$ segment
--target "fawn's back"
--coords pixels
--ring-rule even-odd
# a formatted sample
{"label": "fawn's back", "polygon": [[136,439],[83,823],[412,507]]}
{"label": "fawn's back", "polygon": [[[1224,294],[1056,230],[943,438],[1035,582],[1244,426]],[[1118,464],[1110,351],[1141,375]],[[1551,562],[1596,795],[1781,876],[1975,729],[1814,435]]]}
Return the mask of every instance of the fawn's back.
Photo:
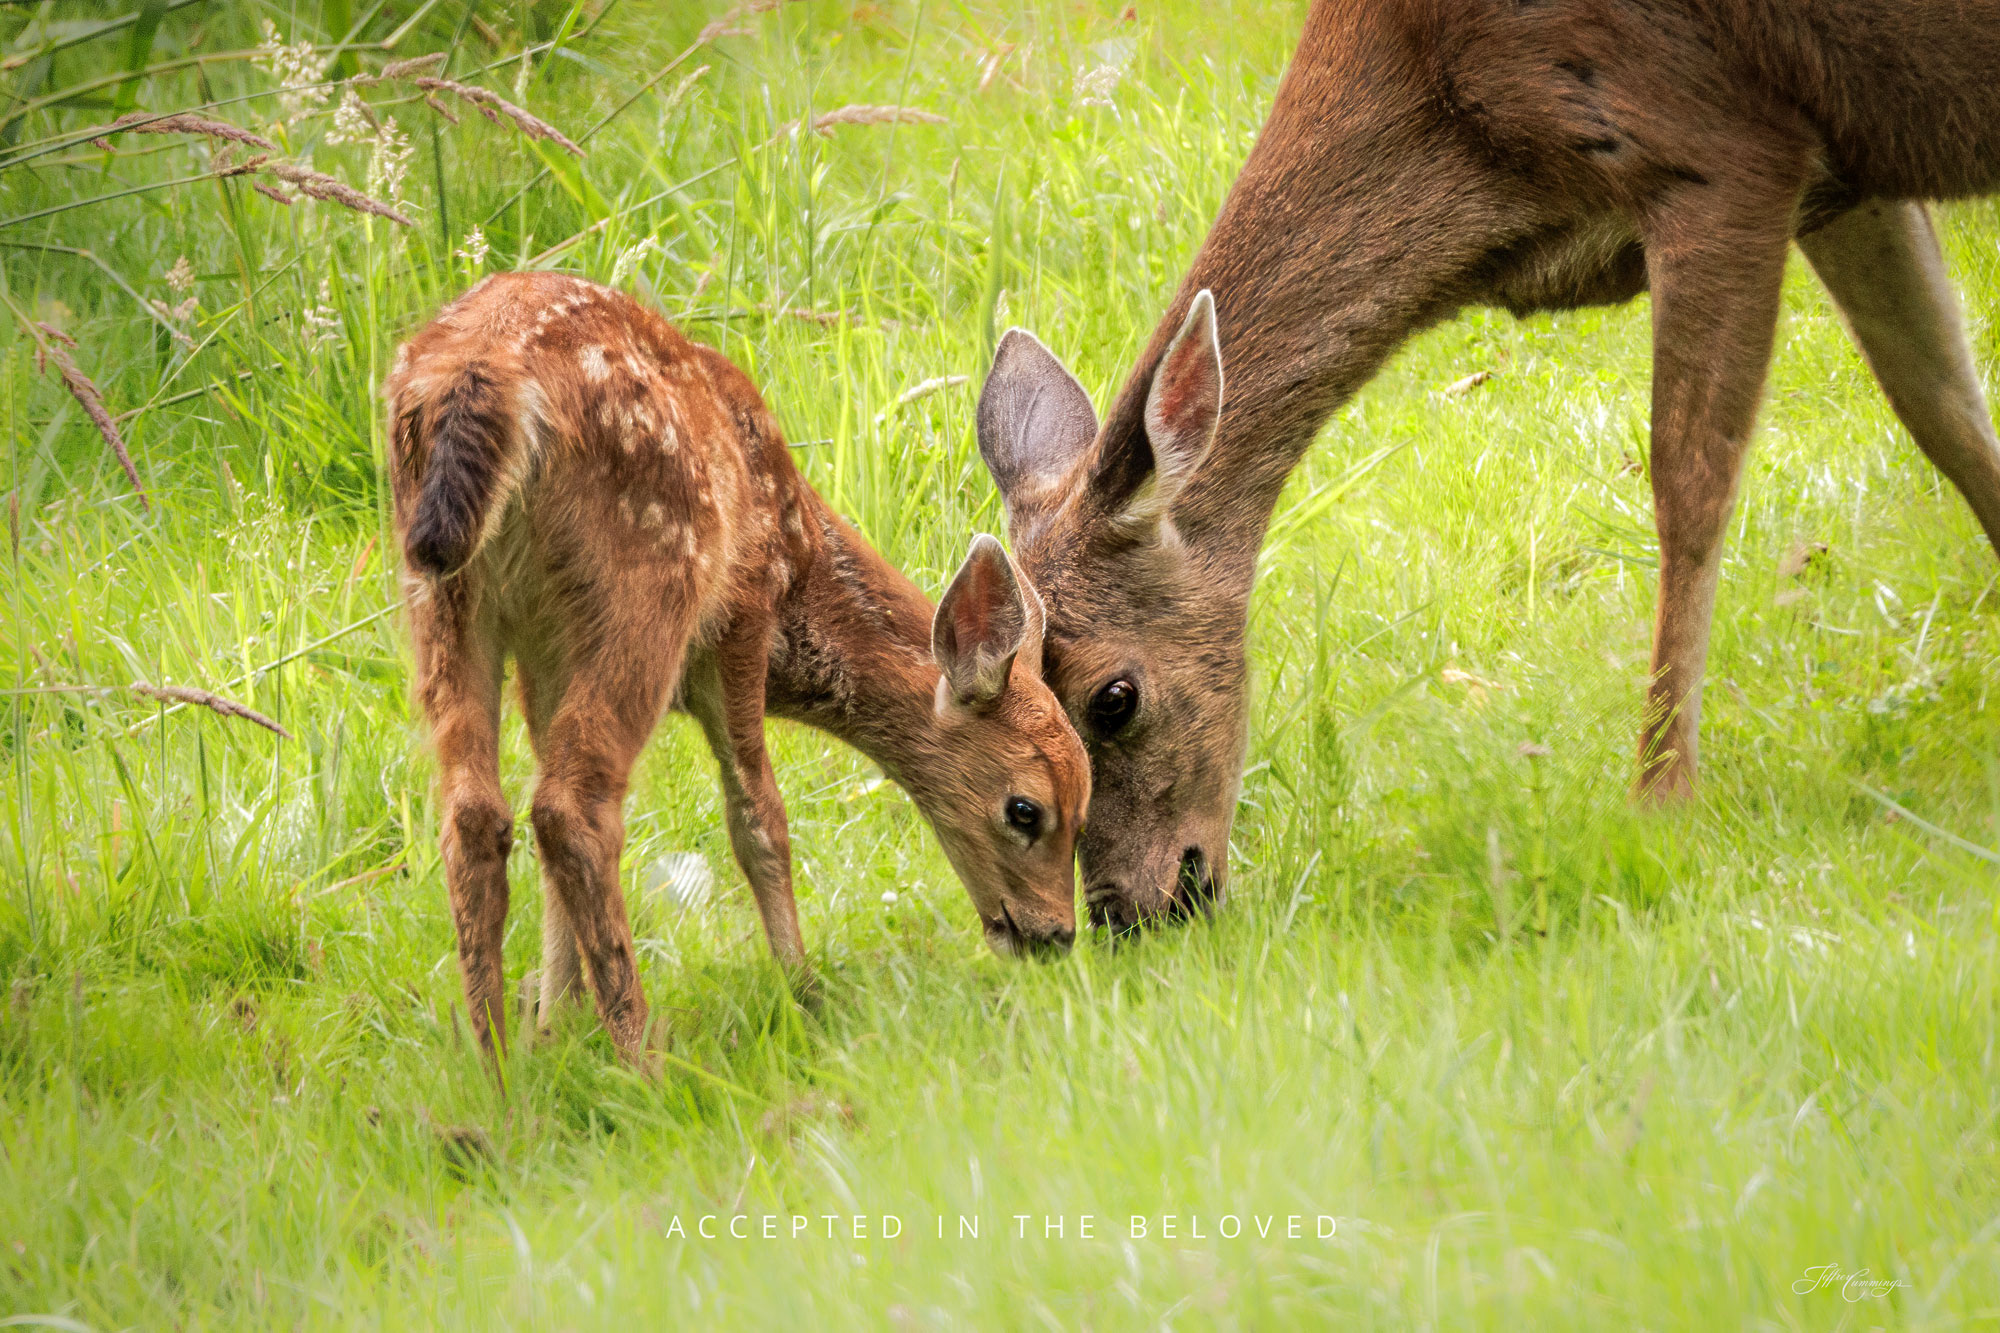
{"label": "fawn's back", "polygon": [[[587,637],[626,617],[701,629],[728,617],[732,601],[768,601],[784,573],[804,554],[798,476],[779,433],[747,377],[718,353],[688,340],[661,317],[620,293],[563,274],[513,273],[492,276],[448,308],[400,352],[388,389],[397,437],[395,495],[411,564],[421,573],[449,573],[470,561],[485,538],[494,541],[475,577],[491,586],[500,636],[516,653],[545,656],[540,636]],[[533,505],[511,503],[532,478]]]}

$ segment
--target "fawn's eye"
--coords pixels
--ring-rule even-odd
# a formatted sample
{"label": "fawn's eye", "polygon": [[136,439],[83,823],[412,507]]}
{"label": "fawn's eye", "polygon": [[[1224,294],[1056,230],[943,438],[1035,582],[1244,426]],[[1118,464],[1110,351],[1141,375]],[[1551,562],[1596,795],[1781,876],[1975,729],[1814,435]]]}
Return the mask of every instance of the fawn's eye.
{"label": "fawn's eye", "polygon": [[1092,699],[1089,706],[1089,714],[1094,727],[1100,735],[1109,736],[1119,731],[1130,721],[1136,710],[1138,702],[1138,688],[1131,680],[1120,678],[1102,687]]}
{"label": "fawn's eye", "polygon": [[1038,835],[1042,828],[1043,810],[1036,802],[1023,797],[1016,796],[1008,798],[1005,808],[1006,820],[1011,827],[1031,839]]}

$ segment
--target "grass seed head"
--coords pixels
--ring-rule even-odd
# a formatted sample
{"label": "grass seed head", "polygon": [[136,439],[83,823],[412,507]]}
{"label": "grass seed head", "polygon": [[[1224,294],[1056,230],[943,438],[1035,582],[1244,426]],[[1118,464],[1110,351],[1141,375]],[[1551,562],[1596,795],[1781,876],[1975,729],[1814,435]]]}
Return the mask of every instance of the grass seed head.
{"label": "grass seed head", "polygon": [[69,349],[78,345],[73,337],[50,325],[37,321],[37,326],[43,335],[38,352],[38,361],[45,373],[48,361],[53,361],[64,383],[118,459],[140,501],[142,509],[150,513],[150,501],[116,423],[104,404],[101,393],[92,380],[83,373],[69,353]]}
{"label": "grass seed head", "polygon": [[376,78],[385,80],[410,78],[429,73],[433,69],[441,66],[446,58],[446,53],[436,52],[425,55],[391,62],[384,66]]}
{"label": "grass seed head", "polygon": [[503,116],[512,121],[518,129],[532,139],[554,142],[576,157],[586,156],[585,150],[547,122],[489,90],[447,79],[426,76],[415,78],[413,82],[433,98],[439,93],[448,93],[474,106],[497,125]]}
{"label": "grass seed head", "polygon": [[161,116],[148,112],[132,112],[117,119],[109,129],[113,133],[160,134],[191,134],[253,146],[274,153],[278,146],[266,137],[230,123],[186,112]]}
{"label": "grass seed head", "polygon": [[205,708],[220,715],[249,721],[285,739],[294,739],[291,733],[274,720],[255,710],[203,689],[170,685],[154,685],[141,681],[129,687],[133,692],[153,699]]}
{"label": "grass seed head", "polygon": [[414,226],[413,220],[391,205],[365,195],[333,177],[296,163],[258,161],[248,169],[261,169],[296,187],[309,197],[338,204],[356,211],[383,217],[406,227]]}

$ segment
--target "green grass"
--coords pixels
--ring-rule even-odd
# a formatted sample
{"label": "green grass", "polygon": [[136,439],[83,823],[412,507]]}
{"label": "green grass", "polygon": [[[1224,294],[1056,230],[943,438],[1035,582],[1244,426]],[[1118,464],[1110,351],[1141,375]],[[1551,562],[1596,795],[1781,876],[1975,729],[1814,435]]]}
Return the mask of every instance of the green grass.
{"label": "green grass", "polygon": [[[455,252],[483,221],[491,267],[529,259],[631,284],[757,376],[821,492],[933,591],[998,506],[972,446],[973,391],[997,329],[1034,327],[1105,401],[1165,301],[1259,125],[1303,8],[1235,0],[1114,0],[809,2],[746,18],[605,124],[580,164],[470,115],[454,127],[391,84],[364,90],[411,135],[408,232],[322,203],[279,207],[238,178],[147,191],[0,229],[9,516],[0,923],[0,1323],[59,1327],[1118,1327],[1949,1328],[2000,1319],[1995,843],[2000,841],[2000,564],[1890,416],[1804,270],[1792,274],[1781,348],[1728,554],[1708,696],[1704,794],[1683,813],[1641,815],[1623,797],[1654,589],[1645,457],[1646,307],[1520,321],[1475,311],[1417,341],[1325,431],[1282,503],[1252,615],[1258,693],[1229,908],[1215,922],[1029,969],[985,957],[972,913],[907,800],[826,738],[773,724],[809,946],[827,984],[817,1011],[790,1003],[725,845],[711,765],[686,723],[664,725],[633,785],[627,863],[651,1001],[671,1022],[672,1062],[657,1083],[621,1070],[587,1015],[514,1057],[502,1092],[464,1047],[428,760],[409,696],[382,505],[376,387],[392,347],[474,272]],[[687,46],[720,5],[622,5],[582,37],[561,4],[275,4],[210,2],[41,55],[100,9],[75,3],[0,12],[15,100],[62,96],[0,127],[0,211],[12,218],[205,170],[185,139],[30,147],[138,109],[196,106],[261,129],[279,115],[270,79],[237,60],[105,76],[253,46],[268,15],[291,41],[400,37],[397,57],[452,48],[451,75],[515,97],[523,42],[538,43],[519,100],[578,137]],[[1990,389],[2000,352],[2000,211],[1979,203],[1940,214]],[[59,379],[37,373],[29,317],[61,327],[123,425],[153,504],[148,515]],[[951,118],[768,142],[785,121],[850,103],[913,105]],[[116,690],[136,680],[209,686],[278,718],[298,739]],[[677,913],[644,891],[649,865],[692,849],[718,873],[712,905]],[[369,149],[321,145],[325,115],[289,126],[280,153],[366,185]],[[511,970],[534,966],[540,889],[530,849],[515,856]],[[186,348],[124,290],[177,305],[165,275],[184,254],[198,277]],[[1793,1285],[1829,1263],[1904,1284],[1864,1301]],[[779,1215],[782,1240],[699,1239],[702,1215]],[[1108,107],[1081,106],[1076,74],[1128,61]],[[524,799],[532,760],[511,721],[505,780]],[[975,380],[891,411],[906,387],[957,373]],[[1779,568],[1799,540],[1828,548],[1797,576]],[[1437,391],[1481,367],[1499,374],[1463,398]],[[1015,48],[983,92],[980,55]]]}

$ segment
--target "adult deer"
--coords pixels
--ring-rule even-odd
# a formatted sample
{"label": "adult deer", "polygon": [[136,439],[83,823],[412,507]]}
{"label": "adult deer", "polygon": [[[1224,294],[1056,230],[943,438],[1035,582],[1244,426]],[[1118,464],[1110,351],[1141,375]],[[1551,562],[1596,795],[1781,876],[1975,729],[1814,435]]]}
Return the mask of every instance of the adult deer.
{"label": "adult deer", "polygon": [[472,1025],[483,1046],[504,1042],[502,946],[513,822],[497,768],[502,665],[511,652],[540,772],[531,813],[545,880],[542,1012],[577,989],[582,962],[602,1020],[622,1054],[639,1060],[647,1013],[618,875],[623,800],[632,763],[669,702],[695,715],[719,764],[732,848],[749,879],[772,952],[791,969],[804,965],[783,805],[764,743],[766,713],[810,723],[855,745],[912,794],[962,878],[997,953],[1063,951],[1074,937],[1073,843],[1089,796],[1088,760],[1062,709],[1039,677],[1042,607],[995,540],[979,537],[937,608],[830,510],[797,473],[775,421],[743,372],[622,294],[562,274],[498,274],[451,305],[400,350],[387,386],[395,500],[423,705],[440,759],[444,861]]}
{"label": "adult deer", "polygon": [[1018,330],[1004,338],[981,399],[978,442],[1005,496],[1015,551],[1049,606],[1045,672],[1091,749],[1096,787],[1080,857],[1093,918],[1118,925],[1220,896],[1245,738],[1244,625],[1256,554],[1283,483],[1320,425],[1414,332],[1474,303],[1527,312],[1625,301],[1650,288],[1654,331],[1651,473],[1661,551],[1652,676],[1639,744],[1638,792],[1653,799],[1686,795],[1694,785],[1701,686],[1724,533],[1772,345],[1788,245],[1797,238],[1914,440],[1969,500],[1990,541],[2000,546],[2000,452],[1923,200],[1978,194],[2000,187],[2000,2],[1979,0],[1315,0],[1263,131],[1163,320],[1099,429],[1084,391],[1040,344]]}

